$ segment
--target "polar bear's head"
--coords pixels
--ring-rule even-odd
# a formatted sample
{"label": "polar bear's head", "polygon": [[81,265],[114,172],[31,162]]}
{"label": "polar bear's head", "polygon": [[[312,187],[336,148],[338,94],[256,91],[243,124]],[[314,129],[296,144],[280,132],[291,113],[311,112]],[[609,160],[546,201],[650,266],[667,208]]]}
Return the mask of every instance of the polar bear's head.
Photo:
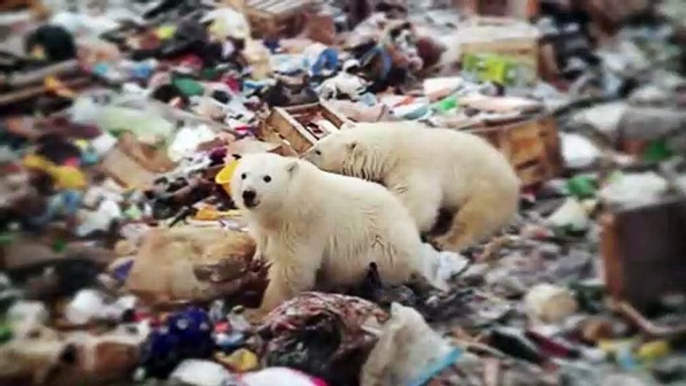
{"label": "polar bear's head", "polygon": [[302,158],[310,162],[322,170],[361,178],[374,181],[382,180],[387,159],[382,139],[378,134],[382,132],[359,125],[355,127],[330,134],[317,142],[310,150],[303,154]]}
{"label": "polar bear's head", "polygon": [[248,154],[241,159],[231,179],[231,195],[234,202],[239,208],[253,212],[273,211],[282,205],[284,198],[293,182],[292,179],[301,165],[299,160],[266,153]]}

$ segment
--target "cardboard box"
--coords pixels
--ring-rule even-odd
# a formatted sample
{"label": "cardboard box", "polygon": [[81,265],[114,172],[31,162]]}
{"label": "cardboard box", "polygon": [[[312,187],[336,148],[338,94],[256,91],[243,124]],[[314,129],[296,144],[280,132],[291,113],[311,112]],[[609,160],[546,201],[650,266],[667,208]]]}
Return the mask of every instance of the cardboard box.
{"label": "cardboard box", "polygon": [[520,20],[502,17],[474,17],[459,25],[452,40],[460,46],[460,50],[463,56],[469,54],[496,54],[527,65],[537,72],[538,66],[539,41],[540,34],[537,28]]}

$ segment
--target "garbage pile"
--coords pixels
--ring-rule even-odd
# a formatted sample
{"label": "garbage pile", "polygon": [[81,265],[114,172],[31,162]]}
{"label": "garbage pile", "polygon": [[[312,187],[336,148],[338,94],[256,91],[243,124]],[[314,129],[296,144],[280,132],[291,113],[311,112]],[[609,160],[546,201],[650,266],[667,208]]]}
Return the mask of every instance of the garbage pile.
{"label": "garbage pile", "polygon": [[686,219],[686,4],[678,1],[531,1],[495,6],[489,2],[406,2],[146,0],[73,1],[3,3],[0,26],[0,385],[94,385],[115,384],[220,386],[313,385],[635,385],[680,384],[686,380],[686,272],[684,268]]}

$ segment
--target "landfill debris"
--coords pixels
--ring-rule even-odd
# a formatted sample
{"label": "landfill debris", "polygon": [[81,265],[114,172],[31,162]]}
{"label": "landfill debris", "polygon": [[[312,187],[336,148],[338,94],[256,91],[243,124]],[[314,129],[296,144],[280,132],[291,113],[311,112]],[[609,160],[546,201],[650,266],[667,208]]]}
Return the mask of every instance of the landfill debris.
{"label": "landfill debris", "polygon": [[545,323],[559,323],[565,318],[576,313],[578,309],[578,304],[570,292],[563,288],[556,287],[548,284],[540,284],[530,289],[524,299],[524,305],[528,310],[530,320],[538,320]]}
{"label": "landfill debris", "polygon": [[630,206],[644,204],[656,201],[667,192],[668,186],[667,180],[652,172],[637,174],[617,174],[599,193],[600,197],[604,199],[608,204]]}
{"label": "landfill debris", "polygon": [[[0,6],[0,385],[94,385],[110,384],[342,386],[369,385],[635,385],[682,384],[686,378],[686,298],[683,269],[686,179],[686,65],[686,5],[681,1],[384,1],[12,0]],[[421,145],[432,129],[463,131],[484,139],[502,154],[519,181],[516,212],[490,234],[452,252],[434,250],[431,233],[423,235],[424,274],[400,283],[382,281],[394,267],[371,260],[348,275],[349,286],[319,286],[282,303],[267,314],[258,311],[277,256],[231,197],[232,180],[247,154],[267,153],[311,159],[327,140],[359,126],[375,137],[379,127],[408,126],[406,147],[428,153],[428,170],[442,171],[440,145]],[[457,183],[423,225],[438,233],[452,223],[452,234],[467,232],[457,213],[471,204],[461,188],[486,185],[477,196],[492,194],[494,178],[477,172],[489,160],[475,156],[464,172],[443,178]],[[436,193],[425,171],[401,182],[361,176],[384,184],[399,195],[416,192],[419,205]],[[266,212],[263,224],[278,237],[286,231]],[[495,202],[473,221],[501,213],[506,203]],[[331,196],[344,222],[350,202]],[[385,175],[382,165],[369,161],[362,169]],[[256,183],[274,187],[271,177],[255,176]],[[305,203],[278,212],[308,211]],[[355,254],[359,246],[334,245]],[[344,172],[355,167],[340,160]],[[331,193],[311,186],[315,195]]]}
{"label": "landfill debris", "polygon": [[568,198],[562,206],[547,219],[551,225],[561,229],[567,229],[571,231],[583,231],[587,230],[590,224],[590,221],[587,213],[583,206],[578,201],[573,198]]}
{"label": "landfill debris", "polygon": [[245,374],[241,379],[246,385],[253,386],[268,386],[277,383],[284,386],[326,386],[327,383],[317,378],[309,376],[307,374],[291,369],[283,367],[271,367],[258,371]]}
{"label": "landfill debris", "polygon": [[[133,264],[125,280],[126,287],[134,293],[158,302],[170,302],[176,300],[208,300],[221,296],[229,296],[235,291],[239,291],[250,284],[251,269],[256,266],[250,261],[255,253],[255,243],[246,235],[233,231],[229,231],[218,228],[198,228],[185,226],[166,230],[162,229],[153,229],[144,236],[139,249],[133,260]],[[184,256],[184,260],[179,260],[177,256]]]}
{"label": "landfill debris", "polygon": [[179,365],[172,373],[169,378],[170,381],[185,384],[197,386],[219,386],[231,383],[236,381],[231,373],[220,365],[216,363],[208,361],[192,360],[186,360]]}
{"label": "landfill debris", "polygon": [[388,317],[386,313],[373,303],[357,298],[334,294],[326,294],[309,292],[284,303],[268,314],[257,330],[264,340],[264,357],[269,366],[285,366],[300,370],[323,379],[332,384],[349,384],[357,379],[366,357],[373,347],[377,339],[375,335],[367,331],[365,327],[378,328]]}
{"label": "landfill debris", "polygon": [[361,385],[369,386],[373,385],[422,384],[435,375],[431,372],[440,372],[442,368],[434,368],[438,366],[447,367],[453,365],[459,358],[460,350],[452,346],[429,327],[417,311],[394,302],[391,307],[391,316],[380,334],[379,339],[362,369]]}

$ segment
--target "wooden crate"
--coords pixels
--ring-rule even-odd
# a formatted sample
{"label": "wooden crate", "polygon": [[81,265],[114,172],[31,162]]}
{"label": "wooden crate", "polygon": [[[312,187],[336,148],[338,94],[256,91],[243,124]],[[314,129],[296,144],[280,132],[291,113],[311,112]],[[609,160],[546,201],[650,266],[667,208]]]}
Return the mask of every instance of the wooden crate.
{"label": "wooden crate", "polygon": [[316,0],[247,0],[243,9],[251,25],[252,34],[257,37],[276,37],[293,36],[301,32],[305,25],[305,13],[311,12],[315,14],[321,4]]}
{"label": "wooden crate", "polygon": [[501,150],[511,162],[524,186],[532,186],[543,182],[558,175],[562,169],[562,163],[559,139],[555,119],[548,115],[538,117],[521,122],[499,126],[472,128],[465,131],[481,136]]}
{"label": "wooden crate", "polygon": [[[310,149],[318,140],[324,137],[334,130],[340,129],[343,124],[349,120],[333,110],[328,105],[320,103],[311,104],[289,107],[275,107],[269,116],[262,124],[259,129],[258,135],[262,140],[284,144],[285,148],[292,150],[293,155],[303,153]],[[333,124],[329,127],[311,125],[318,117]]]}
{"label": "wooden crate", "polygon": [[625,302],[640,312],[650,314],[651,309],[661,296],[670,293],[686,293],[686,238],[684,237],[686,228],[686,198],[679,197],[667,199],[663,201],[628,209],[610,211],[602,217],[601,251],[604,265],[605,279],[608,292],[612,299],[619,302]]}

